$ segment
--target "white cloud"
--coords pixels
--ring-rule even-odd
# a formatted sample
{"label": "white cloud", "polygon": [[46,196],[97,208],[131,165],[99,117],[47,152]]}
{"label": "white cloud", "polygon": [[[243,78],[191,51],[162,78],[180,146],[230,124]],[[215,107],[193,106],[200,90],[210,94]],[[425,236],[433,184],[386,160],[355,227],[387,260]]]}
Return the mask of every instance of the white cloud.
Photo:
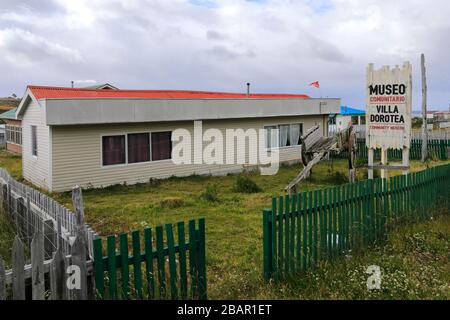
{"label": "white cloud", "polygon": [[125,0],[88,0],[76,1],[56,0],[33,2],[12,2],[0,9],[0,48],[8,59],[0,60],[0,68],[13,74],[19,64],[23,73],[14,76],[10,81],[0,80],[3,93],[19,92],[30,82],[45,84],[68,85],[67,79],[94,79],[127,88],[158,88],[244,91],[246,81],[252,82],[252,90],[264,92],[305,92],[312,95],[318,94],[307,86],[311,81],[321,80],[323,95],[342,97],[344,103],[358,107],[364,104],[364,72],[367,63],[386,64],[401,64],[408,59],[414,64],[415,108],[419,105],[419,54],[424,51],[428,61],[430,106],[446,108],[449,102],[450,64],[447,63],[450,49],[448,38],[450,33],[449,6],[445,0],[422,1],[418,0],[390,1],[384,0],[328,0],[314,1],[268,0],[264,1],[220,0],[149,0],[145,1]]}

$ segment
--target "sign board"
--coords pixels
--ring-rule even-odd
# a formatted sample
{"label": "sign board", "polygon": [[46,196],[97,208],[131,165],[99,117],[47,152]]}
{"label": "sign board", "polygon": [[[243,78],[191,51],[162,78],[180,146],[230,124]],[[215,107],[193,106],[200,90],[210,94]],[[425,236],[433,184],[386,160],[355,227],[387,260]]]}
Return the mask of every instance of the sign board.
{"label": "sign board", "polygon": [[411,99],[412,97],[412,68],[410,62],[405,62],[402,68],[396,67],[391,70],[388,66],[384,66],[375,71],[372,63],[367,68],[366,106],[367,112],[367,117],[366,144],[369,149],[397,149],[410,148],[411,121],[412,107]]}

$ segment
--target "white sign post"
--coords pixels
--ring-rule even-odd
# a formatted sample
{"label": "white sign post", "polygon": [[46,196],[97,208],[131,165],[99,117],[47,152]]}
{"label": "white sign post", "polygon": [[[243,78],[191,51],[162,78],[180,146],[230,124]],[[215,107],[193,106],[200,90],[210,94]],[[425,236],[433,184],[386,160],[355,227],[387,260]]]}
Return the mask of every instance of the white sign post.
{"label": "white sign post", "polygon": [[[367,109],[366,134],[366,144],[368,148],[368,157],[369,179],[373,179],[373,169],[381,169],[381,178],[387,178],[387,170],[398,169],[402,169],[404,174],[408,173],[409,169],[409,157],[411,126],[412,100],[412,68],[410,62],[405,62],[402,68],[396,67],[391,70],[388,66],[384,66],[375,71],[372,63],[367,68],[366,109]],[[402,165],[388,165],[387,149],[402,149]],[[381,165],[374,165],[374,149],[381,149]]]}

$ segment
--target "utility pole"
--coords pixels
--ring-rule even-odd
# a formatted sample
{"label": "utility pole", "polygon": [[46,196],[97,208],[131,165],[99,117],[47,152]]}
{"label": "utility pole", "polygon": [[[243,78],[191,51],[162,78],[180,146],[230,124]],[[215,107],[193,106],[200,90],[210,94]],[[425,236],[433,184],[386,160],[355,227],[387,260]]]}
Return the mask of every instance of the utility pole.
{"label": "utility pole", "polygon": [[423,53],[421,56],[421,61],[422,83],[422,116],[423,120],[422,127],[422,159],[421,157],[422,163],[426,161],[428,157],[428,151],[427,147],[428,137],[427,130],[428,132],[427,123],[427,89],[426,78],[425,57]]}

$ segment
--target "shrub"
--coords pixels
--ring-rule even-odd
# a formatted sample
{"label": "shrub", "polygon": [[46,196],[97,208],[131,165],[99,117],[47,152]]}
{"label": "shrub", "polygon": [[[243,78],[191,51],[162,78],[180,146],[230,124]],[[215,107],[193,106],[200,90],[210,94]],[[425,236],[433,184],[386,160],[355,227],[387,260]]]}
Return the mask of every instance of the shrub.
{"label": "shrub", "polygon": [[252,180],[247,176],[243,175],[239,175],[237,178],[234,188],[235,193],[236,192],[247,193],[257,193],[263,190]]}
{"label": "shrub", "polygon": [[211,202],[215,202],[219,201],[217,187],[214,185],[208,184],[205,190],[201,195],[201,197],[207,201]]}
{"label": "shrub", "polygon": [[161,180],[159,179],[154,178],[150,178],[148,184],[151,187],[157,187],[161,184]]}
{"label": "shrub", "polygon": [[163,208],[177,208],[182,206],[185,204],[183,199],[178,197],[168,197],[160,201],[160,206]]}

